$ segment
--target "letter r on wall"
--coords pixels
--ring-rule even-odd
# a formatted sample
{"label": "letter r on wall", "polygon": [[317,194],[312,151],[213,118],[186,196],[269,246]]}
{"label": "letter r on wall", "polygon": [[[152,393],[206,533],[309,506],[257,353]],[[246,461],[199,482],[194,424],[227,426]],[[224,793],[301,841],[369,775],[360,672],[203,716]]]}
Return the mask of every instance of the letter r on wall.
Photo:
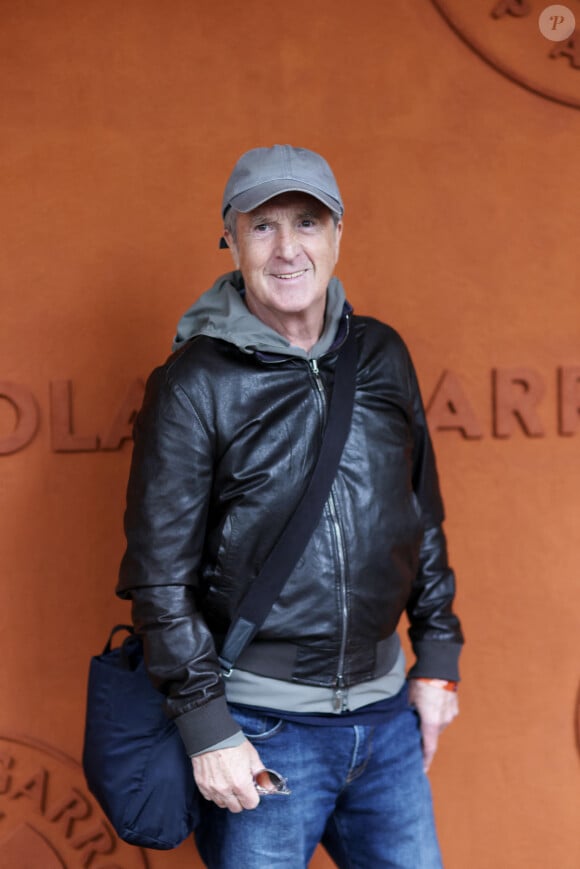
{"label": "letter r on wall", "polygon": [[493,373],[494,413],[494,434],[498,437],[510,437],[514,429],[515,421],[519,423],[526,435],[534,437],[542,437],[545,433],[542,422],[535,409],[543,397],[545,390],[545,385],[543,379],[535,370],[528,368],[510,368],[508,369],[494,369]]}

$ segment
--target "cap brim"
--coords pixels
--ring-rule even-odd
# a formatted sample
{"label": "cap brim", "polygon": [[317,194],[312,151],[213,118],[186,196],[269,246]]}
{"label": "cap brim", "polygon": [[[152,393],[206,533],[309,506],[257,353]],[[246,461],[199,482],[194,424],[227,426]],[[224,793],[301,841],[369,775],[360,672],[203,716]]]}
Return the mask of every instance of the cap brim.
{"label": "cap brim", "polygon": [[281,179],[276,179],[265,182],[239,194],[231,199],[229,205],[241,213],[249,212],[278,195],[288,192],[304,192],[314,197],[340,218],[343,214],[343,208],[340,202],[317,188],[304,182]]}

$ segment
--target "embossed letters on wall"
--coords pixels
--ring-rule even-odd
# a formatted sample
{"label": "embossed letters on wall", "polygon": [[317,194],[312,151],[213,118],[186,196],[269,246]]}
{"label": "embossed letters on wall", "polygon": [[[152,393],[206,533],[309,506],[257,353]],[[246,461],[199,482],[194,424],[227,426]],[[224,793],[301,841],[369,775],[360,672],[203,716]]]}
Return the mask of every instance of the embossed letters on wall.
{"label": "embossed letters on wall", "polygon": [[80,765],[63,753],[36,740],[21,737],[0,735],[0,867],[34,867],[38,869],[145,869],[149,866],[145,850],[122,843],[115,834],[87,789]]}
{"label": "embossed letters on wall", "polygon": [[[540,25],[540,17],[550,5],[545,0],[447,0],[431,0],[450,26],[474,52],[499,72],[526,89],[549,99],[574,108],[580,108],[580,36],[577,28],[563,41],[551,41],[558,33],[543,35]],[[580,3],[576,0],[569,0],[565,7],[580,25]],[[564,27],[566,23],[561,16],[554,16],[552,23],[553,28]]]}
{"label": "embossed letters on wall", "polygon": [[[508,438],[518,435],[541,437],[552,434],[571,436],[580,432],[580,366],[561,366],[549,379],[532,367],[495,368],[488,374],[492,420],[491,425],[485,423],[490,404],[480,407],[472,398],[460,374],[451,370],[444,370],[426,403],[428,421],[432,432],[454,432],[469,440],[478,440],[485,437]],[[75,425],[74,389],[72,379],[51,381],[49,385],[49,415],[50,448],[55,453],[107,452],[119,450],[132,436],[132,425],[143,399],[144,381],[137,377],[129,385],[119,405],[113,407],[104,422],[102,433],[78,431]],[[0,382],[0,410],[4,402],[12,411],[3,415],[4,424],[0,426],[0,457],[17,453],[31,444],[38,435],[41,413],[37,397],[23,385],[11,382]]]}
{"label": "embossed letters on wall", "polygon": [[[71,380],[56,380],[49,383],[50,444],[53,452],[73,452],[112,451],[120,449],[125,441],[131,439],[133,422],[143,400],[144,384],[143,379],[135,379],[129,386],[123,399],[113,414],[103,435],[93,434],[80,434],[75,431],[74,420],[73,385]],[[40,413],[38,401],[31,391],[19,384],[5,381],[0,383],[0,400],[8,404],[13,411],[14,423],[11,431],[3,432],[0,428],[0,456],[14,453],[23,449],[33,441],[39,429]]]}

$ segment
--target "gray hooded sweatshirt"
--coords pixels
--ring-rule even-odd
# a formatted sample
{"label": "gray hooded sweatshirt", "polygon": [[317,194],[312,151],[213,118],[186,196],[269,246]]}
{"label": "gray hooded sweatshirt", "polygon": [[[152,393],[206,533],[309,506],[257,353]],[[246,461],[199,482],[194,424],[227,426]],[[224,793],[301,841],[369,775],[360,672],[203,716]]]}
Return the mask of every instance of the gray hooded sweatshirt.
{"label": "gray hooded sweatshirt", "polygon": [[195,335],[203,335],[227,341],[246,353],[260,352],[294,356],[309,360],[318,358],[328,351],[334,340],[343,312],[346,299],[342,285],[337,278],[332,278],[328,286],[324,329],[318,341],[308,352],[294,345],[251,313],[244,302],[245,291],[240,271],[233,271],[219,277],[211,288],[200,296],[193,306],[186,311],[179,321],[173,344],[174,351]]}

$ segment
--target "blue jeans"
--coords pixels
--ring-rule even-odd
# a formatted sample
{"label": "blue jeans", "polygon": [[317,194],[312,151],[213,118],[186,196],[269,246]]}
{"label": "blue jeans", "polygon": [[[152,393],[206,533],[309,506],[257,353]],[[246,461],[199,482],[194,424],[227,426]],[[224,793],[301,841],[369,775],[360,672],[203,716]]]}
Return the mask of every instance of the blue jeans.
{"label": "blue jeans", "polygon": [[202,800],[202,820],[196,835],[199,853],[209,869],[305,869],[320,841],[340,869],[441,869],[442,865],[435,831],[429,782],[423,771],[419,728],[416,712],[408,706],[383,725],[324,726],[297,724],[257,712],[250,712],[231,706],[232,713],[258,751],[265,766],[276,770],[287,778],[292,794],[263,796],[257,809],[234,814]]}

